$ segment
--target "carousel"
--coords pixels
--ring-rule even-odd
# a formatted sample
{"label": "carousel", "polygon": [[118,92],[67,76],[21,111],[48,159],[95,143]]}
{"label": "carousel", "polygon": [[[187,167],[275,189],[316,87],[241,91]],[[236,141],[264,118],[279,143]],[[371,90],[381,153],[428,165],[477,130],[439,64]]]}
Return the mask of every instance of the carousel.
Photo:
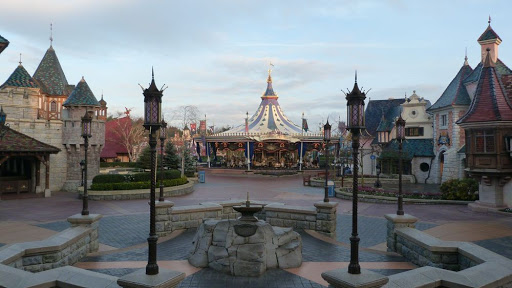
{"label": "carousel", "polygon": [[[278,96],[273,90],[271,72],[269,68],[266,90],[261,97],[261,102],[257,110],[249,119],[249,112],[243,124],[221,133],[199,136],[194,139],[198,146],[198,152],[201,145],[206,154],[202,160],[208,163],[208,167],[240,168],[249,170],[254,169],[315,169],[319,167],[320,155],[325,153],[325,145],[323,133],[314,133],[308,132],[307,122],[302,118],[302,127],[295,124],[285,115],[278,101]],[[334,138],[329,143],[329,150],[336,150],[339,140]]]}

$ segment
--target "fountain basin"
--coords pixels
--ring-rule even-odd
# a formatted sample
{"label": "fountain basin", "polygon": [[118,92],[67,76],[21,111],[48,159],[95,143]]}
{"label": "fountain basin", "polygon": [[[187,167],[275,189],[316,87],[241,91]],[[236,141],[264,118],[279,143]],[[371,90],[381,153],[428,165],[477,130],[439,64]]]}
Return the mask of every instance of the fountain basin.
{"label": "fountain basin", "polygon": [[290,268],[299,267],[302,262],[302,244],[300,235],[291,228],[286,227],[274,227],[262,220],[252,222],[236,220],[218,220],[210,219],[204,221],[198,229],[194,238],[192,251],[188,260],[191,265],[203,268],[207,267],[236,276],[260,276],[269,268]]}

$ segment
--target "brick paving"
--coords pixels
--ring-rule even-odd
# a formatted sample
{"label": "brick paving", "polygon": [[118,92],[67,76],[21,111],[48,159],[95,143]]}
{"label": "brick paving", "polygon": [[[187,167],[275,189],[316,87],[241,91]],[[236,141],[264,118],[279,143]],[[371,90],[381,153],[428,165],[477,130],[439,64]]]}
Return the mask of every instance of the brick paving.
{"label": "brick paving", "polygon": [[[127,200],[123,201],[89,201],[89,211],[105,216],[100,220],[99,243],[121,250],[98,252],[83,259],[77,266],[116,276],[122,276],[144,267],[147,260],[147,239],[149,232],[148,200]],[[417,228],[442,239],[460,241],[468,240],[512,259],[512,217],[489,213],[479,213],[471,211],[465,206],[457,205],[404,205],[405,212],[419,218]],[[170,199],[178,206],[232,199],[244,199],[247,192],[256,200],[281,202],[290,205],[310,205],[323,199],[324,188],[302,186],[302,175],[277,177],[254,175],[217,175],[207,172],[206,183],[196,184],[194,193]],[[20,199],[0,201],[0,220],[35,227],[34,231],[61,231],[69,227],[66,218],[81,211],[82,202],[73,193],[57,192],[50,198]],[[402,257],[395,254],[374,250],[375,246],[385,242],[386,222],[382,215],[396,212],[396,204],[360,203],[358,222],[360,242],[360,258],[361,266],[388,276],[412,268]],[[179,287],[323,287],[327,284],[318,276],[298,269],[272,270],[257,278],[234,277],[208,269],[190,271]],[[350,256],[351,213],[352,205],[351,201],[331,199],[339,203],[336,243],[325,242],[302,231],[304,267],[313,267],[319,272],[347,266]],[[191,229],[173,238],[158,244],[158,258],[163,264],[185,265],[195,230]],[[10,243],[6,235],[13,237],[12,233],[5,233],[0,226],[0,246]],[[37,235],[19,234],[18,242],[35,241]],[[94,267],[94,263],[103,263],[103,266]],[[123,267],[124,263],[133,263]],[[118,262],[121,266],[111,264]]]}

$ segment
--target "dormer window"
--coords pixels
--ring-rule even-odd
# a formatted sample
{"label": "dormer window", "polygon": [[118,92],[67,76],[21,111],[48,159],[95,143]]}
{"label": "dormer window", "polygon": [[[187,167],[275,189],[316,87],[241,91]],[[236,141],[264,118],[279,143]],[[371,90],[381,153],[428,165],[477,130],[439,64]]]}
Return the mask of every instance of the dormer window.
{"label": "dormer window", "polygon": [[477,130],[479,131],[475,131],[475,152],[478,153],[490,153],[495,152],[495,140],[494,131],[490,130]]}
{"label": "dormer window", "polygon": [[442,116],[441,114],[440,121],[440,128],[447,128],[448,124],[448,119],[447,114],[443,114]]}

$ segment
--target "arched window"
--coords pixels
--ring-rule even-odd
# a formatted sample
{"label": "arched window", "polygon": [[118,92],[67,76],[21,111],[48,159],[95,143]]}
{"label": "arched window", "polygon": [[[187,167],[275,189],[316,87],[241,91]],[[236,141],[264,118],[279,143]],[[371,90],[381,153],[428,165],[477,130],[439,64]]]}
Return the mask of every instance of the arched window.
{"label": "arched window", "polygon": [[57,103],[54,101],[53,100],[50,104],[50,112],[57,112]]}

